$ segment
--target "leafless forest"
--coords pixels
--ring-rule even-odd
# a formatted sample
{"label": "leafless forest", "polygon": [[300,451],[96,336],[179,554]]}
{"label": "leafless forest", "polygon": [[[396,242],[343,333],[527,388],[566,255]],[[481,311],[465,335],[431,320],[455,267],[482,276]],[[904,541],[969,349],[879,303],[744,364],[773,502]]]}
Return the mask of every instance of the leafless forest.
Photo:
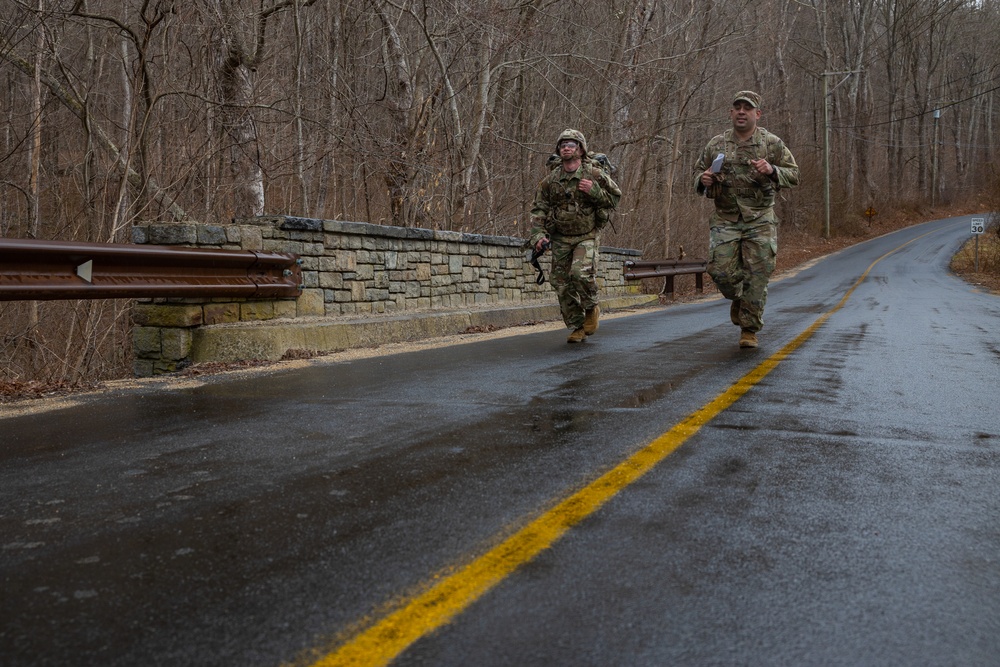
{"label": "leafless forest", "polygon": [[[220,0],[0,0],[0,110],[4,117],[0,147],[0,236],[127,243],[131,224],[152,220],[216,222],[264,214],[285,214],[524,237],[533,192],[558,132],[569,126],[585,132],[591,149],[610,154],[625,196],[604,244],[642,249],[648,257],[674,256],[680,244],[692,255],[705,253],[707,205],[693,194],[693,162],[709,138],[726,127],[732,94],[750,88],[764,96],[762,125],[784,138],[801,166],[803,186],[782,194],[779,213],[787,230],[818,235],[825,232],[825,183],[829,183],[832,235],[852,233],[869,205],[880,209],[969,199],[999,183],[995,158],[1000,80],[1000,2],[989,0]],[[129,374],[128,302],[0,303],[0,378],[74,383]]]}

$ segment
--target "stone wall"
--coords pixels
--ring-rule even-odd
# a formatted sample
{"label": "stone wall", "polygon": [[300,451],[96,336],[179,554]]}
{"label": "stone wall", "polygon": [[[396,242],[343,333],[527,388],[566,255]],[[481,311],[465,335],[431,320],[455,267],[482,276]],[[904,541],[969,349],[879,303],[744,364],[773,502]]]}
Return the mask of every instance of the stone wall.
{"label": "stone wall", "polygon": [[[261,301],[242,299],[161,299],[139,302],[134,316],[135,372],[139,377],[174,371],[191,362],[193,337],[199,327],[281,319],[374,315],[555,302],[551,286],[535,284],[536,271],[529,263],[525,239],[283,216],[271,216],[243,220],[224,226],[195,223],[142,224],[133,228],[133,241],[138,244],[174,245],[293,253],[301,258],[304,288],[299,298]],[[640,286],[623,281],[623,261],[639,258],[639,251],[601,247],[599,281],[602,299],[638,293]],[[548,276],[548,255],[541,263]]]}

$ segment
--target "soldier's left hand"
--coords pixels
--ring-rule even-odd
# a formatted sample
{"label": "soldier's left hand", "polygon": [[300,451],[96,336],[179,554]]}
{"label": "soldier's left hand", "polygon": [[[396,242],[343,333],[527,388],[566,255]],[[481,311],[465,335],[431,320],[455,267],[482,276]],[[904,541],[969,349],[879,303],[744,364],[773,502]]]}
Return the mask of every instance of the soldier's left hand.
{"label": "soldier's left hand", "polygon": [[590,191],[593,185],[593,181],[589,179],[581,179],[578,185],[578,190],[583,192],[589,194]]}
{"label": "soldier's left hand", "polygon": [[770,175],[774,170],[773,166],[765,159],[753,159],[749,162],[757,171],[759,174],[766,175]]}

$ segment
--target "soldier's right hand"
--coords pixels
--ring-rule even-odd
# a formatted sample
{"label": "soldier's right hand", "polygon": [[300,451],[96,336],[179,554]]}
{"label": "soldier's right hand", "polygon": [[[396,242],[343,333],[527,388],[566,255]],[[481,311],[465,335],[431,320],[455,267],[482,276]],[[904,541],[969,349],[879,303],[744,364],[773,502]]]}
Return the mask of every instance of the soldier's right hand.
{"label": "soldier's right hand", "polygon": [[715,177],[712,173],[710,169],[706,169],[700,176],[700,181],[703,186],[707,188],[711,186],[715,181]]}

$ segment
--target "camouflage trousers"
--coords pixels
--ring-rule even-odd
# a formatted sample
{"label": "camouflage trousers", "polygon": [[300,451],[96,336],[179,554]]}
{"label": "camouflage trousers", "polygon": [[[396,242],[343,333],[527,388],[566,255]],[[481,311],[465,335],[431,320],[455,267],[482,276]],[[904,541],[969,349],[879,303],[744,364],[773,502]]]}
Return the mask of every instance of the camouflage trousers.
{"label": "camouflage trousers", "polygon": [[777,227],[773,221],[742,223],[742,219],[737,223],[716,223],[711,229],[708,267],[708,273],[724,297],[734,301],[739,300],[738,314],[735,318],[742,329],[754,332],[760,331],[763,326],[763,314],[767,298],[767,287],[769,279],[774,270],[777,250]]}
{"label": "camouflage trousers", "polygon": [[573,243],[552,239],[552,257],[550,281],[557,294],[561,312],[565,325],[574,330],[583,327],[586,311],[597,305],[598,286],[596,281],[599,243],[599,239],[588,239]]}

